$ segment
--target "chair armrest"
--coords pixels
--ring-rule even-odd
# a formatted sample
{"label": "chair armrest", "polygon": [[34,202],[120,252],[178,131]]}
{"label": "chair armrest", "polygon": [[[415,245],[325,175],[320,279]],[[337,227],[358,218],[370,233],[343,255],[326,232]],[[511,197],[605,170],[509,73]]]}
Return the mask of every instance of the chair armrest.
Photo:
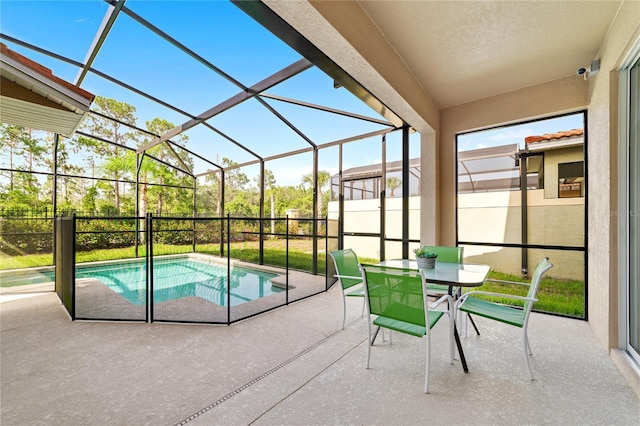
{"label": "chair armrest", "polygon": [[349,276],[336,274],[334,277],[339,278],[356,279],[361,281],[362,280],[362,276]]}
{"label": "chair armrest", "polygon": [[437,307],[445,301],[449,303],[449,306],[453,306],[453,300],[451,296],[447,294],[448,295],[444,295],[431,304],[429,305],[429,309],[435,308]]}
{"label": "chair armrest", "polygon": [[507,284],[512,284],[526,286],[530,286],[530,283],[528,282],[520,282],[504,280],[490,279],[486,279],[485,282],[491,282]]}
{"label": "chair armrest", "polygon": [[535,302],[539,300],[536,298],[531,298],[523,296],[512,295],[508,294],[492,292],[480,291],[472,291],[467,293],[466,293],[461,296],[457,303],[458,305],[462,304],[467,297],[471,295],[480,295],[493,296],[511,299],[518,300]]}

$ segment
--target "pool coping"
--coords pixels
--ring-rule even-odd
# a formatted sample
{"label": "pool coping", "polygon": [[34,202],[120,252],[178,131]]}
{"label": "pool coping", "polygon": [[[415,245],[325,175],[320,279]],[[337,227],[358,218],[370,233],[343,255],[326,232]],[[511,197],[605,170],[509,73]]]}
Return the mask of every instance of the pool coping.
{"label": "pool coping", "polygon": [[[184,258],[192,258],[222,265],[227,265],[227,258],[203,253],[183,253],[179,254],[172,254],[155,256],[154,259]],[[230,259],[230,265],[235,266],[246,267],[265,272],[273,273],[281,276],[286,274],[286,269],[267,265],[262,265],[236,259]],[[55,271],[55,264],[48,266],[43,266],[0,270],[0,278],[6,275],[27,275],[31,273],[46,272]],[[137,258],[128,258],[88,262],[76,263],[77,268],[91,267],[125,262],[130,263],[146,262],[146,257],[139,257]]]}
{"label": "pool coping", "polygon": [[[286,269],[268,265],[261,265],[237,259],[230,259],[209,254],[199,253],[181,253],[157,256],[156,259],[186,258],[226,266],[228,261],[231,267],[235,266],[248,268],[278,275],[270,280],[273,286],[289,292],[290,296],[295,300],[306,295],[308,291],[298,287],[297,283],[304,282],[306,287],[310,278],[319,285],[324,280],[323,288],[316,291],[326,291],[326,277],[322,274],[315,274],[295,269],[288,269],[288,275]],[[9,302],[18,298],[50,292],[55,292],[55,281],[46,281],[46,282],[6,287],[0,287],[0,303]],[[77,263],[78,268],[91,267],[103,265],[144,262],[146,257],[132,258]],[[38,266],[40,267],[20,268],[0,271],[0,276],[13,274],[20,275],[26,275],[34,273],[55,271],[55,266]],[[77,284],[83,279],[76,279]],[[296,285],[290,284],[295,281]],[[287,285],[287,277],[289,282]]]}

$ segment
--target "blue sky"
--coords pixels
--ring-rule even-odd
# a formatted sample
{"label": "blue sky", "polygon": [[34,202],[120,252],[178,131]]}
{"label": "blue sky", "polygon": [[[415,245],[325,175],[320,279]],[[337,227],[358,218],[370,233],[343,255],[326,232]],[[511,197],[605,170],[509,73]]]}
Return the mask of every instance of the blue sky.
{"label": "blue sky", "polygon": [[463,151],[517,143],[522,149],[524,146],[524,139],[528,136],[538,136],[548,133],[552,133],[574,129],[583,129],[584,125],[582,113],[577,113],[560,117],[539,121],[482,131],[464,134],[458,136],[458,150]]}
{"label": "blue sky", "polygon": [[[251,86],[301,58],[299,54],[278,39],[228,1],[141,1],[129,0],[126,6],[246,86]],[[93,64],[94,68],[196,116],[238,93],[239,88],[144,27],[122,12]],[[1,27],[3,33],[77,61],[83,62],[108,7],[104,1],[3,1],[1,5]],[[308,147],[307,143],[256,101],[251,100],[211,119],[209,123],[262,157],[267,157]],[[269,90],[274,94],[378,118],[374,112],[344,89],[333,89],[333,81],[316,68],[312,68]],[[383,128],[378,125],[312,110],[276,101],[266,100],[317,145]],[[190,119],[90,73],[81,86],[92,93],[124,101],[137,107],[138,127],[145,127],[145,122],[156,117],[164,118],[178,126]],[[185,133],[189,138],[188,148],[212,160],[228,157],[239,163],[251,161],[254,157],[203,126],[197,126]],[[49,68],[59,77],[74,82],[78,68],[8,42],[9,47]],[[290,159],[288,166],[272,167],[278,183],[299,182],[300,176],[311,171],[311,155]],[[337,149],[320,156],[320,168],[337,172]],[[380,160],[379,155],[345,157],[345,168]],[[196,160],[196,173],[211,167]],[[380,146],[378,138],[367,143]]]}
{"label": "blue sky", "polygon": [[[225,1],[152,1],[128,0],[126,6],[245,85],[251,86],[302,57],[230,3]],[[92,67],[196,116],[239,92],[239,88],[121,12]],[[0,4],[0,28],[3,33],[82,63],[108,7],[107,3],[99,0],[69,1],[27,1],[3,0]],[[305,148],[309,145],[256,101],[251,100],[207,121],[212,125],[263,157]],[[344,89],[333,89],[333,81],[315,67],[268,91],[274,94],[378,118],[372,110]],[[316,143],[320,144],[380,129],[381,126],[279,102],[266,100]],[[89,73],[81,87],[93,93],[129,103],[137,108],[138,126],[144,128],[145,122],[156,117],[164,118],[178,126],[189,118]],[[461,150],[523,141],[525,136],[580,127],[574,120],[564,119],[548,125],[537,123],[459,138]],[[187,131],[189,149],[214,161],[227,156],[240,164],[255,158],[201,125]],[[301,175],[311,172],[311,153],[265,165],[275,173],[277,184],[297,184]],[[343,154],[344,168],[380,162],[380,137],[346,145]],[[49,68],[59,77],[74,82],[78,71],[75,67],[5,41],[9,47]],[[337,172],[338,149],[320,150],[319,168]],[[387,137],[387,161],[401,159],[400,131]],[[419,156],[419,137],[415,133],[411,138],[411,157]],[[196,172],[202,172],[211,166],[196,160]],[[242,170],[251,176],[257,175],[257,166]]]}

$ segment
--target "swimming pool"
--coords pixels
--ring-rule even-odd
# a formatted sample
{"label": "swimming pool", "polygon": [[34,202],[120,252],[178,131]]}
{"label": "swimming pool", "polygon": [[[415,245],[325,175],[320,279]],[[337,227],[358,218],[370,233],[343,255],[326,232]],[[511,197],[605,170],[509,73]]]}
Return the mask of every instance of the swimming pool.
{"label": "swimming pool", "polygon": [[31,268],[23,270],[5,271],[0,271],[0,287],[4,288],[47,283],[55,281],[55,273],[52,267],[46,268]]}
{"label": "swimming pool", "polygon": [[[189,257],[170,257],[168,258],[155,258],[153,264],[154,304],[189,297],[197,297],[222,306],[228,305],[227,289],[227,265]],[[76,270],[76,280],[97,280],[134,305],[143,305],[147,303],[146,279],[146,262],[141,259],[105,263],[94,265],[77,265]],[[247,267],[232,265],[230,273],[231,307],[250,301],[286,291],[285,289],[272,285],[272,279],[279,275]],[[28,272],[24,271],[14,274],[1,274],[3,287],[28,285],[54,281],[55,274],[53,270]]]}
{"label": "swimming pool", "polygon": [[[227,289],[227,266],[188,258],[153,259],[153,294],[154,304],[189,297],[197,297],[222,306],[228,306]],[[127,262],[91,267],[80,267],[76,269],[76,279],[96,279],[131,303],[137,305],[143,305],[147,302],[146,279],[146,262]],[[230,274],[231,306],[236,305],[281,292],[286,290],[272,285],[271,279],[279,275],[244,267],[232,266]]]}

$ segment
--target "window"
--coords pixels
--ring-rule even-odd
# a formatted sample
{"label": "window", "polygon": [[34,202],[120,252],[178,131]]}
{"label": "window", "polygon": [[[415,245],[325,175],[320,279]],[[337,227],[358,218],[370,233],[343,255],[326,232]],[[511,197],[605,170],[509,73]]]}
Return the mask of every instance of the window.
{"label": "window", "polygon": [[[550,276],[558,280],[570,280],[577,283],[569,288],[563,285],[563,291],[553,296],[553,306],[545,307],[539,306],[534,309],[561,315],[583,318],[588,316],[586,263],[585,258],[587,240],[586,235],[587,175],[585,167],[588,163],[587,156],[586,111],[496,127],[457,135],[457,244],[465,247],[465,256],[473,258],[473,262],[490,264],[493,271],[518,276],[531,273],[542,256],[551,257],[555,266]],[[562,196],[572,196],[577,198],[559,199],[559,178],[564,189],[571,190],[572,183],[575,193],[564,192]],[[577,301],[582,305],[579,310],[574,308]]]}
{"label": "window", "polygon": [[620,348],[625,349],[635,363],[636,372],[640,365],[640,266],[637,261],[640,256],[640,123],[637,119],[640,115],[640,38],[620,71],[620,86],[621,110],[619,115],[621,143],[618,159],[620,180],[618,188],[620,196],[616,213],[618,217],[618,230],[620,237],[619,254],[622,258],[618,264],[620,280],[620,305],[619,328]]}
{"label": "window", "polygon": [[544,153],[537,154],[528,154],[526,157],[527,185],[528,190],[544,189]]}
{"label": "window", "polygon": [[582,191],[584,179],[584,161],[577,161],[579,162],[562,163],[558,164],[558,190],[559,198],[581,197],[583,195]]}
{"label": "window", "polygon": [[376,177],[377,178],[369,178],[345,181],[344,182],[344,200],[356,200],[375,199],[379,198],[380,178]]}
{"label": "window", "polygon": [[628,350],[635,354],[636,360],[640,360],[640,267],[637,261],[640,256],[640,198],[639,194],[640,190],[640,124],[637,118],[640,114],[640,60],[639,58],[631,68],[629,73],[628,136],[628,149],[629,157],[627,166],[628,174],[627,208],[625,213],[628,223],[628,253],[628,287],[627,291],[628,303],[627,307],[628,341]]}

